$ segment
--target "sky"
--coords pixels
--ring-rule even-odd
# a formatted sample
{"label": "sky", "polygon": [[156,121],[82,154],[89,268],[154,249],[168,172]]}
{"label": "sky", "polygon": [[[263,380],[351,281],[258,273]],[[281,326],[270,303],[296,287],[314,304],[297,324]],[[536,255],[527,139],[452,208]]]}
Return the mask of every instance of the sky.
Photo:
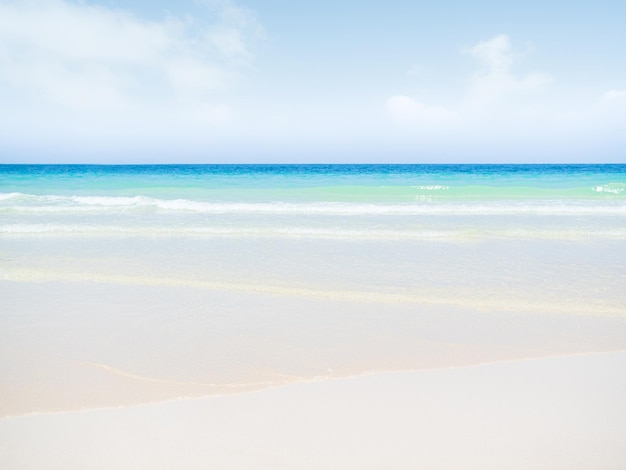
{"label": "sky", "polygon": [[626,1],[530,0],[521,2],[441,0],[437,2],[397,0],[362,0],[299,2],[283,0],[0,0],[0,163],[125,163],[396,162],[434,163],[521,162],[626,162]]}

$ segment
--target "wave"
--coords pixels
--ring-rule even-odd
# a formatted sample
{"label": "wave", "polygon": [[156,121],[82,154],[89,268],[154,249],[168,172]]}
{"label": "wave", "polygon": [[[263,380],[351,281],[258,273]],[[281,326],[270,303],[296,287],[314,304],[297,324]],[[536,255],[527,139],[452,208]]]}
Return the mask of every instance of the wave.
{"label": "wave", "polygon": [[619,194],[623,193],[626,189],[626,183],[610,183],[603,185],[598,185],[592,189],[596,192],[602,193]]}
{"label": "wave", "polygon": [[34,224],[10,224],[0,225],[0,235],[9,236],[80,236],[107,237],[126,236],[137,237],[202,237],[276,238],[348,239],[353,240],[407,240],[418,239],[450,241],[474,240],[488,238],[540,239],[551,240],[590,240],[599,239],[626,240],[626,229],[524,229],[504,228],[482,229],[468,228],[432,230],[428,229],[372,229],[316,228],[296,226],[275,227],[271,228],[249,227],[170,226],[132,226],[110,225],[68,224]]}
{"label": "wave", "polygon": [[[581,201],[577,200],[528,200],[460,201],[430,201],[418,200],[414,202],[400,203],[322,202],[241,202],[201,201],[185,199],[162,199],[143,196],[79,196],[37,195],[18,193],[0,194],[0,213],[91,213],[96,214],[117,213],[140,213],[153,212],[176,213],[221,214],[270,214],[317,215],[455,215],[504,215],[527,214],[550,215],[626,215],[626,204],[620,200]],[[619,191],[620,187],[608,186],[598,192]]]}

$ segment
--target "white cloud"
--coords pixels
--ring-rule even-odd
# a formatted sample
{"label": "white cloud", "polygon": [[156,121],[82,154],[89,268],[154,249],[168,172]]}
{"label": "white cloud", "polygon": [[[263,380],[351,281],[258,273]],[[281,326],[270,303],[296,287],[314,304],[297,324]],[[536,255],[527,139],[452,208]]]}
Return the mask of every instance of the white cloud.
{"label": "white cloud", "polygon": [[471,105],[480,107],[493,104],[504,97],[542,90],[554,80],[548,74],[535,72],[524,75],[517,75],[512,72],[512,66],[523,56],[514,52],[507,35],[498,35],[487,41],[481,41],[466,51],[483,65],[483,69],[472,77],[468,93],[468,99]]}
{"label": "white cloud", "polygon": [[604,93],[601,98],[600,101],[603,103],[611,105],[626,105],[626,90],[622,91],[623,90],[611,90]]}
{"label": "white cloud", "polygon": [[154,119],[154,108],[167,109],[173,113],[178,106],[190,106],[195,101],[205,109],[208,103],[219,101],[219,92],[226,88],[239,75],[241,62],[250,60],[254,43],[259,37],[260,27],[250,13],[228,1],[213,3],[217,15],[213,24],[205,24],[188,17],[170,17],[157,21],[141,19],[126,11],[61,0],[34,0],[23,2],[0,2],[0,95],[10,96],[16,102],[15,94],[22,97],[21,106],[29,105],[41,112],[54,106],[79,112],[121,110],[150,113]]}
{"label": "white cloud", "polygon": [[479,59],[487,65],[491,72],[495,72],[499,71],[506,72],[514,62],[515,57],[513,55],[509,37],[506,35],[499,35],[487,41],[481,41],[467,50],[473,56]]}
{"label": "white cloud", "polygon": [[387,111],[393,119],[400,123],[418,123],[422,124],[439,123],[452,120],[458,117],[456,113],[440,106],[429,106],[419,102],[408,96],[400,95],[390,97],[386,102],[385,107]]}
{"label": "white cloud", "polygon": [[240,31],[234,28],[228,27],[220,27],[207,34],[207,38],[224,56],[235,57],[248,58],[251,54],[246,44],[246,42]]}
{"label": "white cloud", "polygon": [[435,105],[427,105],[409,96],[393,96],[386,101],[385,106],[387,112],[396,122],[422,124],[429,122],[434,124],[454,121],[472,126],[483,125],[484,132],[492,132],[504,126],[506,122],[518,124],[526,119],[529,123],[545,112],[541,98],[541,93],[553,81],[549,75],[537,72],[524,74],[515,74],[512,67],[524,56],[513,50],[509,37],[505,35],[499,35],[487,40],[481,41],[464,51],[479,62],[480,70],[471,76],[465,84],[464,97],[451,108]]}
{"label": "white cloud", "polygon": [[249,46],[259,39],[265,36],[264,30],[249,10],[236,5],[230,0],[204,0],[204,3],[210,6],[216,10],[220,19],[220,23],[206,33],[205,37],[215,48],[220,53],[231,60],[236,60],[242,62],[248,61],[253,56]]}

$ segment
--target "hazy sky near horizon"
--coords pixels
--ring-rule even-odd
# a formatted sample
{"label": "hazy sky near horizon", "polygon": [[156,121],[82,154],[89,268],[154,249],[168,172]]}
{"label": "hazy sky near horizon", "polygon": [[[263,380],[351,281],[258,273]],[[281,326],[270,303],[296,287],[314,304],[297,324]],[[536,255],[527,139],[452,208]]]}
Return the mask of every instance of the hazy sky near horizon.
{"label": "hazy sky near horizon", "polygon": [[443,0],[436,2],[397,0],[292,2],[284,0],[20,0],[0,0],[0,162],[93,162],[98,163],[155,162],[626,162],[626,1],[528,1],[520,2]]}

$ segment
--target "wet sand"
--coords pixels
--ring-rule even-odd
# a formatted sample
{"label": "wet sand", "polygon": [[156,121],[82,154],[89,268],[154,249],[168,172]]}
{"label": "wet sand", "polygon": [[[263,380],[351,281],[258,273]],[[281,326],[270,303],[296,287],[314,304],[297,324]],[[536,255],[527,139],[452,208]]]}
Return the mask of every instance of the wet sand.
{"label": "wet sand", "polygon": [[0,467],[8,469],[164,469],[175,468],[266,469],[287,468],[310,469],[328,468],[347,469],[416,468],[451,469],[621,469],[626,459],[626,409],[623,398],[626,394],[626,352],[570,356],[491,364],[469,367],[375,374],[353,378],[293,384],[257,392],[178,401],[134,407],[24,416],[0,420]]}

